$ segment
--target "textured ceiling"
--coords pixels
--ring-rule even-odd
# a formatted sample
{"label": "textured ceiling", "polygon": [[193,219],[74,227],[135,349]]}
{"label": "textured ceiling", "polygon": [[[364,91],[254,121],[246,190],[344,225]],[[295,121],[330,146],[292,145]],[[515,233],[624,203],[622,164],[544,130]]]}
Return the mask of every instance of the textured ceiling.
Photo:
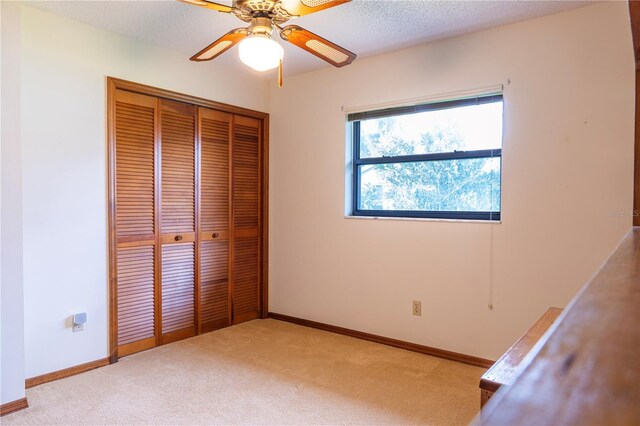
{"label": "textured ceiling", "polygon": [[[399,49],[437,39],[471,32],[491,27],[559,12],[592,4],[586,1],[440,1],[418,0],[355,0],[350,3],[295,19],[295,23],[356,53],[360,58]],[[29,1],[24,3],[29,6],[152,43],[156,45],[183,53],[186,59],[231,29],[247,25],[231,15],[205,9],[174,1]],[[323,61],[283,41],[285,51],[285,74],[290,75],[330,66]],[[236,47],[214,60],[233,66],[243,66],[238,59]],[[230,0],[219,0],[220,3],[231,4]]]}

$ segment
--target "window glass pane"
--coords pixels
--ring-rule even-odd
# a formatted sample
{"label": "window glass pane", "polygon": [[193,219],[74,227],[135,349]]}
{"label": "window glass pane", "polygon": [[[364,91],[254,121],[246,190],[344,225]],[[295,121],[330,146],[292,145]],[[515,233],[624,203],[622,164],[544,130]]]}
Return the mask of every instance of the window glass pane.
{"label": "window glass pane", "polygon": [[364,120],[360,122],[360,158],[406,155],[491,149],[500,149],[502,142],[502,101],[478,105],[466,106],[383,118]]}
{"label": "window glass pane", "polygon": [[501,158],[495,157],[467,159],[368,165],[359,166],[360,192],[359,210],[430,211],[500,212],[500,178]]}

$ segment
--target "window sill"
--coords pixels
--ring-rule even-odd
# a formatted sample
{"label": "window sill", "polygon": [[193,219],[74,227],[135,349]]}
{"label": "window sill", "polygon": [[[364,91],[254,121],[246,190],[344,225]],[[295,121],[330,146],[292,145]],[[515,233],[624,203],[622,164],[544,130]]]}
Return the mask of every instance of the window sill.
{"label": "window sill", "polygon": [[361,216],[345,215],[344,218],[347,219],[356,220],[360,219],[365,220],[381,220],[404,221],[431,222],[465,223],[495,224],[500,224],[503,222],[500,220],[489,220],[467,219],[456,219],[434,218],[426,218],[404,217],[378,216]]}

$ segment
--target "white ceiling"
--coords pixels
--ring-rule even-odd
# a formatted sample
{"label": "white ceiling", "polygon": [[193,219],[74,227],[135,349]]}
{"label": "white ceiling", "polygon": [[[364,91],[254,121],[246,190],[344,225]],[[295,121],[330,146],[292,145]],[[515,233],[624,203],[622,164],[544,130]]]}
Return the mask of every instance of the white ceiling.
{"label": "white ceiling", "polygon": [[[592,4],[588,1],[545,1],[541,0],[525,1],[441,1],[419,0],[355,0],[349,3],[296,19],[295,23],[356,53],[360,58],[403,48],[438,39],[559,12]],[[26,1],[29,6],[152,43],[156,45],[183,53],[185,60],[231,29],[247,25],[232,15],[205,9],[175,1]],[[290,75],[330,66],[323,61],[286,42],[281,42],[285,48],[284,73]],[[214,60],[233,66],[243,66],[238,59],[236,49],[232,49]],[[230,4],[231,0],[219,0],[220,3]]]}

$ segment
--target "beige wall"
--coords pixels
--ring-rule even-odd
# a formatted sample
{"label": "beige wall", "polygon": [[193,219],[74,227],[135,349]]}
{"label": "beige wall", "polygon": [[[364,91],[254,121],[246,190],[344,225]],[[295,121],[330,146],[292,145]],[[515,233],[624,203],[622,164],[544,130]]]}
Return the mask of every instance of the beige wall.
{"label": "beige wall", "polygon": [[[268,109],[268,82],[214,63],[199,64],[188,61],[188,56],[24,6],[22,10],[22,91],[24,266],[26,377],[30,377],[107,357],[107,211],[106,178],[106,76],[112,76],[231,104],[264,111]],[[83,332],[72,333],[68,317],[77,312],[87,312],[88,321]]]}
{"label": "beige wall", "polygon": [[[606,212],[632,210],[634,70],[627,2],[610,2],[360,60],[343,69],[326,69],[287,78],[283,89],[271,89],[270,210],[270,311],[286,314],[481,357],[495,359],[550,306],[564,306],[599,267],[631,226],[631,216],[612,217]],[[502,224],[398,220],[344,219],[345,177],[345,114],[342,109],[466,90],[504,83],[504,120]],[[422,300],[422,317],[411,316],[411,300]]]}
{"label": "beige wall", "polygon": [[0,80],[1,102],[0,125],[1,129],[0,160],[0,219],[0,306],[0,404],[11,402],[24,397],[24,320],[23,285],[22,243],[21,156],[20,80],[20,5],[16,2],[5,2],[0,2],[0,32],[1,49]]}

